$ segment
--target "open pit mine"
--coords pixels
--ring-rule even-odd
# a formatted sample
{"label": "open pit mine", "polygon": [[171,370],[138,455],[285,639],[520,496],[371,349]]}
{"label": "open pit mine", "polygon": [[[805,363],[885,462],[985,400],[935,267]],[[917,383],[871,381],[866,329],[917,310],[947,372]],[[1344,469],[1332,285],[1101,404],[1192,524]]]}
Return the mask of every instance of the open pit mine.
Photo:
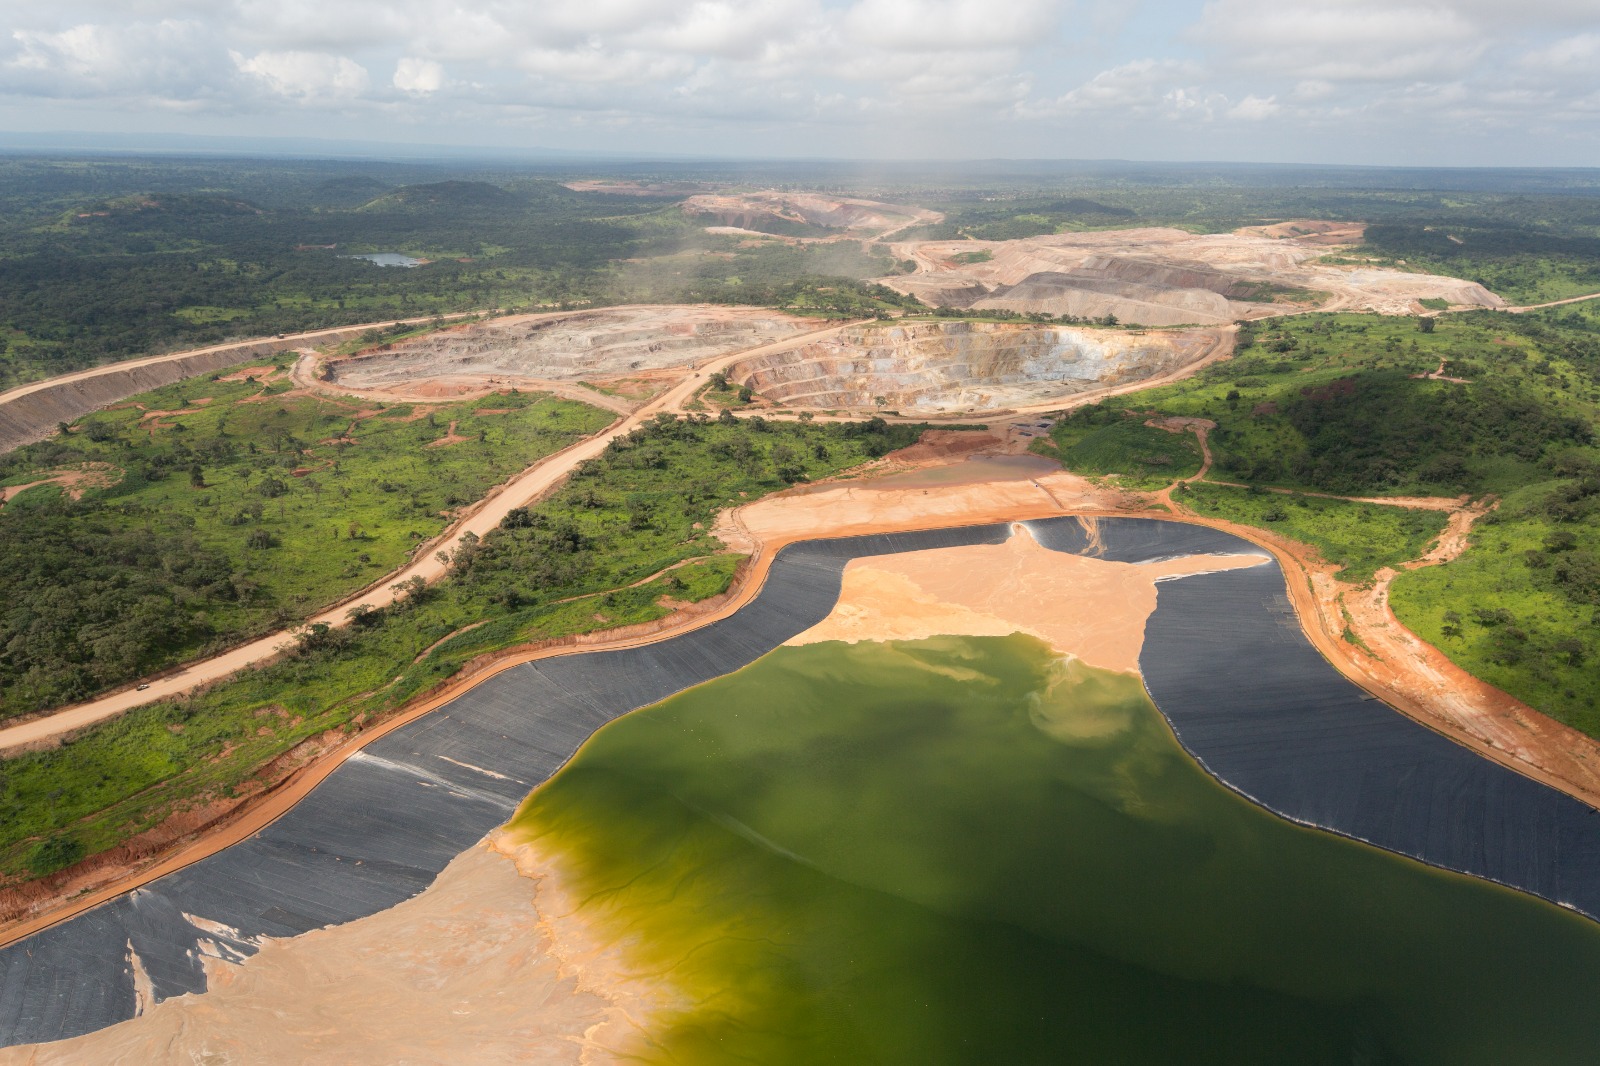
{"label": "open pit mine", "polygon": [[1335,240],[1360,241],[1359,226],[1307,223],[1291,233],[1270,233],[1261,228],[1225,234],[1195,234],[1167,227],[1048,235],[1008,241],[954,240],[894,244],[896,257],[917,263],[916,273],[881,278],[876,281],[933,306],[1100,318],[1112,314],[1119,322],[1158,326],[1223,323],[1313,309],[1365,311],[1392,314],[1419,314],[1422,299],[1444,299],[1453,307],[1504,307],[1504,300],[1475,282],[1384,267],[1321,262]]}
{"label": "open pit mine", "polygon": [[612,308],[581,313],[511,316],[472,326],[437,332],[324,365],[327,383],[358,393],[421,399],[488,391],[499,385],[548,382],[606,381],[686,367],[712,357],[775,342],[817,327],[817,322],[768,311],[694,306]]}
{"label": "open pit mine", "polygon": [[1048,403],[1083,392],[1147,381],[1185,369],[1215,353],[1228,350],[1230,335],[1222,330],[1130,332],[1011,323],[940,321],[905,324],[855,326],[782,350],[734,362],[727,375],[780,406],[817,409],[886,408],[915,416],[962,411],[990,411]]}

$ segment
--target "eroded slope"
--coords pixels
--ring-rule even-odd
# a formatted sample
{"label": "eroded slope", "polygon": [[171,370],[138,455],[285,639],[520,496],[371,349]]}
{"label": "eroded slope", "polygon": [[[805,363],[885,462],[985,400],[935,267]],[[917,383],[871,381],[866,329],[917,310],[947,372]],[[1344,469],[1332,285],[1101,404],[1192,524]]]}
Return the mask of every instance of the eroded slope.
{"label": "eroded slope", "polygon": [[714,356],[778,340],[815,327],[815,322],[762,310],[685,306],[677,307],[622,307],[563,315],[523,315],[435,333],[327,365],[326,374],[329,382],[356,392],[392,393],[420,397],[458,394],[497,383],[596,380],[686,366]]}
{"label": "eroded slope", "polygon": [[1215,330],[1142,333],[1011,323],[957,321],[855,326],[789,349],[734,362],[728,376],[784,406],[828,409],[888,407],[906,413],[994,409],[1039,403],[1095,389],[1141,381],[1175,371],[1200,360],[1226,342],[1224,334]]}

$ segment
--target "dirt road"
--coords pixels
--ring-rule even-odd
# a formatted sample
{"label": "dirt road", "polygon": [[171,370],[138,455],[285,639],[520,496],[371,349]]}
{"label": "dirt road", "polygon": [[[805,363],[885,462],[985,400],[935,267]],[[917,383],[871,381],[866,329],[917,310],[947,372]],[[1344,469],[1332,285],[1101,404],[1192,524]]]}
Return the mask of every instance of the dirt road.
{"label": "dirt road", "polygon": [[[361,330],[386,327],[395,324],[422,324],[433,320],[435,315],[415,318],[387,319],[378,322],[311,331],[279,337],[262,337],[143,358],[112,363],[23,385],[0,393],[0,405],[10,403],[22,397],[53,388],[131,369],[176,361],[198,355],[221,351],[247,344],[281,342],[284,348],[291,348],[308,340],[320,337],[334,328],[341,330]],[[446,320],[454,320],[482,315],[485,311],[471,311],[438,316]]]}
{"label": "dirt road", "polygon": [[[719,356],[686,370],[682,381],[601,432],[541,460],[494,491],[439,540],[429,543],[414,562],[382,579],[372,588],[348,598],[307,619],[306,624],[348,625],[348,611],[361,603],[376,608],[391,604],[400,594],[392,586],[418,577],[429,584],[443,577],[448,567],[437,558],[437,551],[453,551],[468,532],[479,538],[496,528],[511,510],[524,506],[560,484],[579,463],[599,456],[610,442],[663,411],[676,411],[699,389],[706,377],[740,358],[770,353],[787,345],[824,336],[858,323],[833,323],[821,329],[751,349]],[[276,656],[296,639],[294,631],[280,631],[250,642],[214,657],[191,663],[170,674],[148,680],[146,688],[124,690],[0,729],[0,752],[45,742],[139,706],[178,696]]]}

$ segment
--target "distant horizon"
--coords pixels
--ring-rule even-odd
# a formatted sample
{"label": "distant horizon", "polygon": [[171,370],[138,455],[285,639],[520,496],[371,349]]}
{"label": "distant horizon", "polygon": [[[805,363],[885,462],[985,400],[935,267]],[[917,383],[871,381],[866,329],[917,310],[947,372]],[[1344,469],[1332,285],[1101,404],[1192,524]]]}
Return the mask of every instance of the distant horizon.
{"label": "distant horizon", "polygon": [[1119,156],[978,155],[963,157],[896,157],[637,152],[611,150],[356,139],[329,137],[53,130],[0,130],[0,155],[95,154],[248,158],[259,157],[285,160],[462,164],[502,162],[623,165],[717,163],[775,164],[802,163],[894,168],[919,165],[955,168],[993,164],[1048,166],[1184,168],[1191,167],[1273,170],[1535,173],[1567,172],[1600,176],[1600,164],[1438,164],[1211,158],[1142,158]]}

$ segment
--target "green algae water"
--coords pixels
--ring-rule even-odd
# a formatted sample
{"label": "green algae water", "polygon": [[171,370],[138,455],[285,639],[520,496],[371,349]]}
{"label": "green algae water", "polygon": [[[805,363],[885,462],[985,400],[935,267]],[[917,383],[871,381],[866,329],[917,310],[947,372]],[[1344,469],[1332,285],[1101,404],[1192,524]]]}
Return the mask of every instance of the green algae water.
{"label": "green algae water", "polygon": [[517,812],[512,828],[553,857],[582,907],[579,913],[602,938],[622,943],[630,964],[678,989],[689,1007],[654,1024],[635,1061],[689,1064],[951,1063],[1282,1064],[1556,1064],[1600,1062],[1600,926],[1539,900],[1279,820],[1219,786],[1182,751],[1135,677],[1089,669],[1022,635],[780,649],[741,671],[609,724]]}

